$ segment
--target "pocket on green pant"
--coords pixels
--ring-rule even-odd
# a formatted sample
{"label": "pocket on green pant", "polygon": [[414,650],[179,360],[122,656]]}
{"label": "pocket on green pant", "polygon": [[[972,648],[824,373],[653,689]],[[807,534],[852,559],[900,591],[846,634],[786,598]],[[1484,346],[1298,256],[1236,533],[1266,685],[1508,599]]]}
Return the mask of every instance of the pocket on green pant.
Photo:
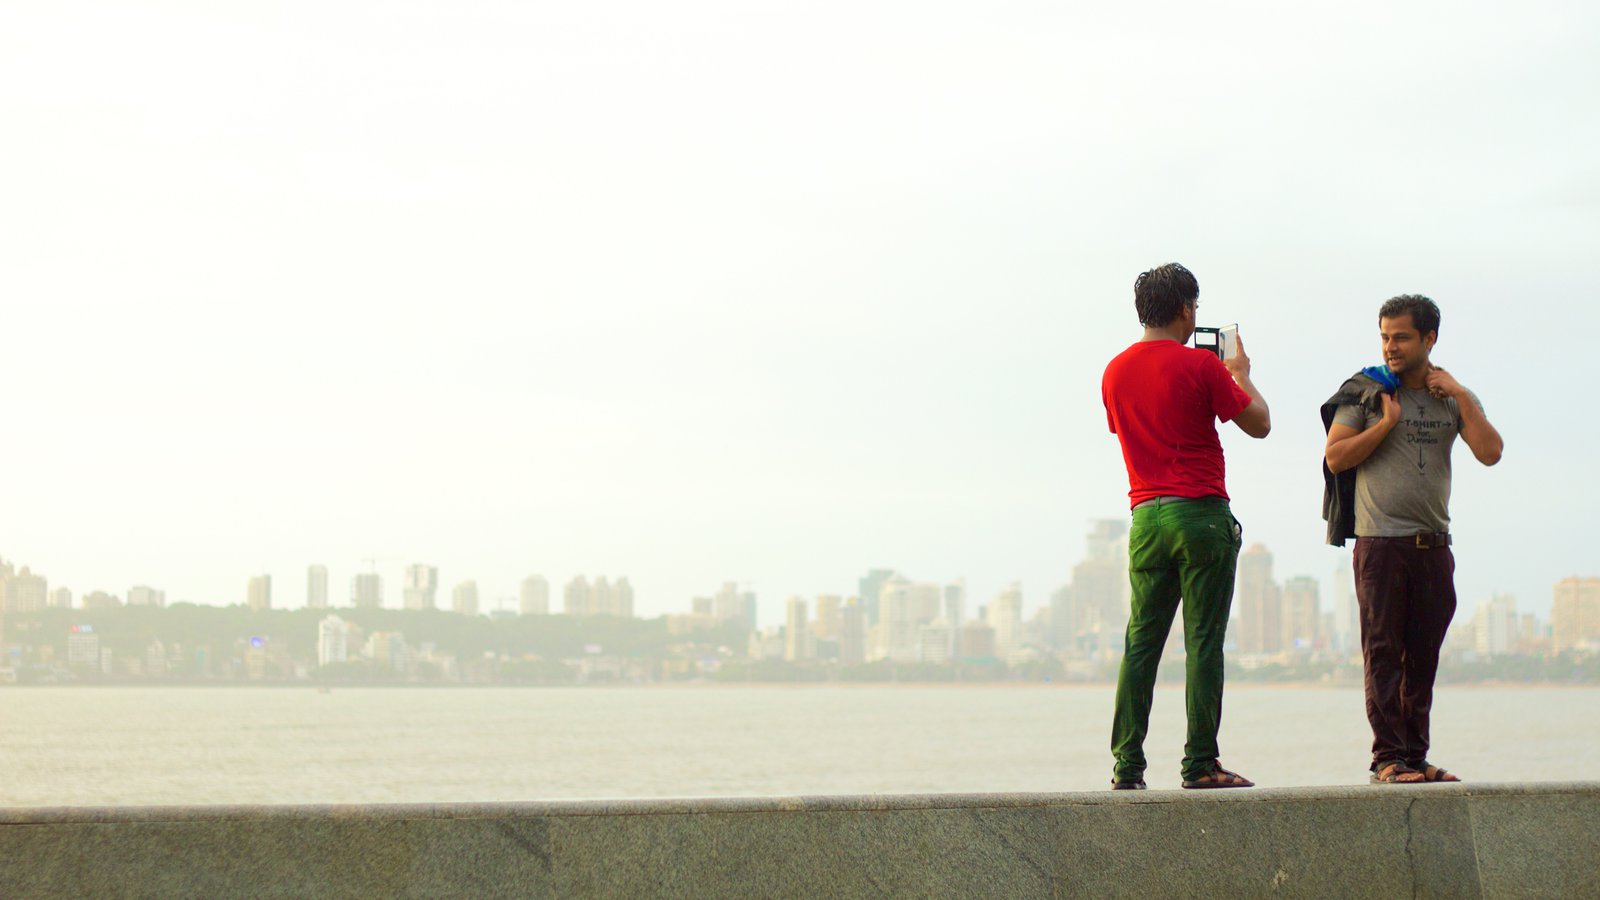
{"label": "pocket on green pant", "polygon": [[1128,542],[1129,568],[1133,570],[1151,569],[1165,567],[1158,554],[1162,536],[1160,527],[1150,524],[1142,524],[1136,521],[1130,527]]}
{"label": "pocket on green pant", "polygon": [[1204,520],[1190,523],[1183,530],[1183,544],[1186,557],[1191,564],[1206,565],[1234,556],[1239,550],[1239,538],[1236,534],[1231,516],[1225,513]]}

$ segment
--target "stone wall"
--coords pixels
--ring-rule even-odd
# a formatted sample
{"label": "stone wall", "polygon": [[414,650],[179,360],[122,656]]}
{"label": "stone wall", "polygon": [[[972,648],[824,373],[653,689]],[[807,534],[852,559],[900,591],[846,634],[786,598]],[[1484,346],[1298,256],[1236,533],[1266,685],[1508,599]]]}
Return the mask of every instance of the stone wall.
{"label": "stone wall", "polygon": [[0,809],[0,895],[4,897],[63,896],[545,896],[808,897],[826,896],[1451,897],[1600,896],[1600,784],[1443,785],[1053,794],[936,795],[710,800],[351,806]]}

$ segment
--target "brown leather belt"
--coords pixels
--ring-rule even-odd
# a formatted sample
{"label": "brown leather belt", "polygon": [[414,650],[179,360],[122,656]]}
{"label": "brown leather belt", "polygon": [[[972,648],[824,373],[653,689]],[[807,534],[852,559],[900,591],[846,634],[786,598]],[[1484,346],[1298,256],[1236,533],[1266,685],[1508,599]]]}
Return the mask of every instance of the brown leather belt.
{"label": "brown leather belt", "polygon": [[1358,537],[1358,539],[1402,543],[1420,549],[1431,549],[1447,547],[1452,544],[1451,535],[1447,533],[1423,533],[1410,536],[1384,537]]}
{"label": "brown leather belt", "polygon": [[1204,500],[1219,500],[1223,498],[1212,496],[1196,498],[1177,496],[1163,496],[1148,499],[1132,506],[1131,509],[1137,509]]}

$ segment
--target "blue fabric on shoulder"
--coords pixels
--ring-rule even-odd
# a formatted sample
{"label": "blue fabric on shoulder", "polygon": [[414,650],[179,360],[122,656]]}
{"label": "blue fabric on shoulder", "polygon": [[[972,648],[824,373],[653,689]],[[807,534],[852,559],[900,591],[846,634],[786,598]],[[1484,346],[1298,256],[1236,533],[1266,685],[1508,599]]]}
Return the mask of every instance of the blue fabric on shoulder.
{"label": "blue fabric on shoulder", "polygon": [[1393,393],[1399,386],[1398,378],[1384,365],[1365,367],[1361,372],[1383,386],[1388,393]]}

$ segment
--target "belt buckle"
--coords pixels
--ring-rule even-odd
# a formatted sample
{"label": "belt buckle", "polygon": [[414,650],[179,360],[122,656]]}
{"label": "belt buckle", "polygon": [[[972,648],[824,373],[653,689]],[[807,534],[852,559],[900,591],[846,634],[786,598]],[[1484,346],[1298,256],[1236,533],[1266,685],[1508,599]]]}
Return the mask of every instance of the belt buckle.
{"label": "belt buckle", "polygon": [[1415,545],[1417,549],[1429,549],[1430,546],[1426,539],[1426,535],[1419,533],[1415,535]]}

